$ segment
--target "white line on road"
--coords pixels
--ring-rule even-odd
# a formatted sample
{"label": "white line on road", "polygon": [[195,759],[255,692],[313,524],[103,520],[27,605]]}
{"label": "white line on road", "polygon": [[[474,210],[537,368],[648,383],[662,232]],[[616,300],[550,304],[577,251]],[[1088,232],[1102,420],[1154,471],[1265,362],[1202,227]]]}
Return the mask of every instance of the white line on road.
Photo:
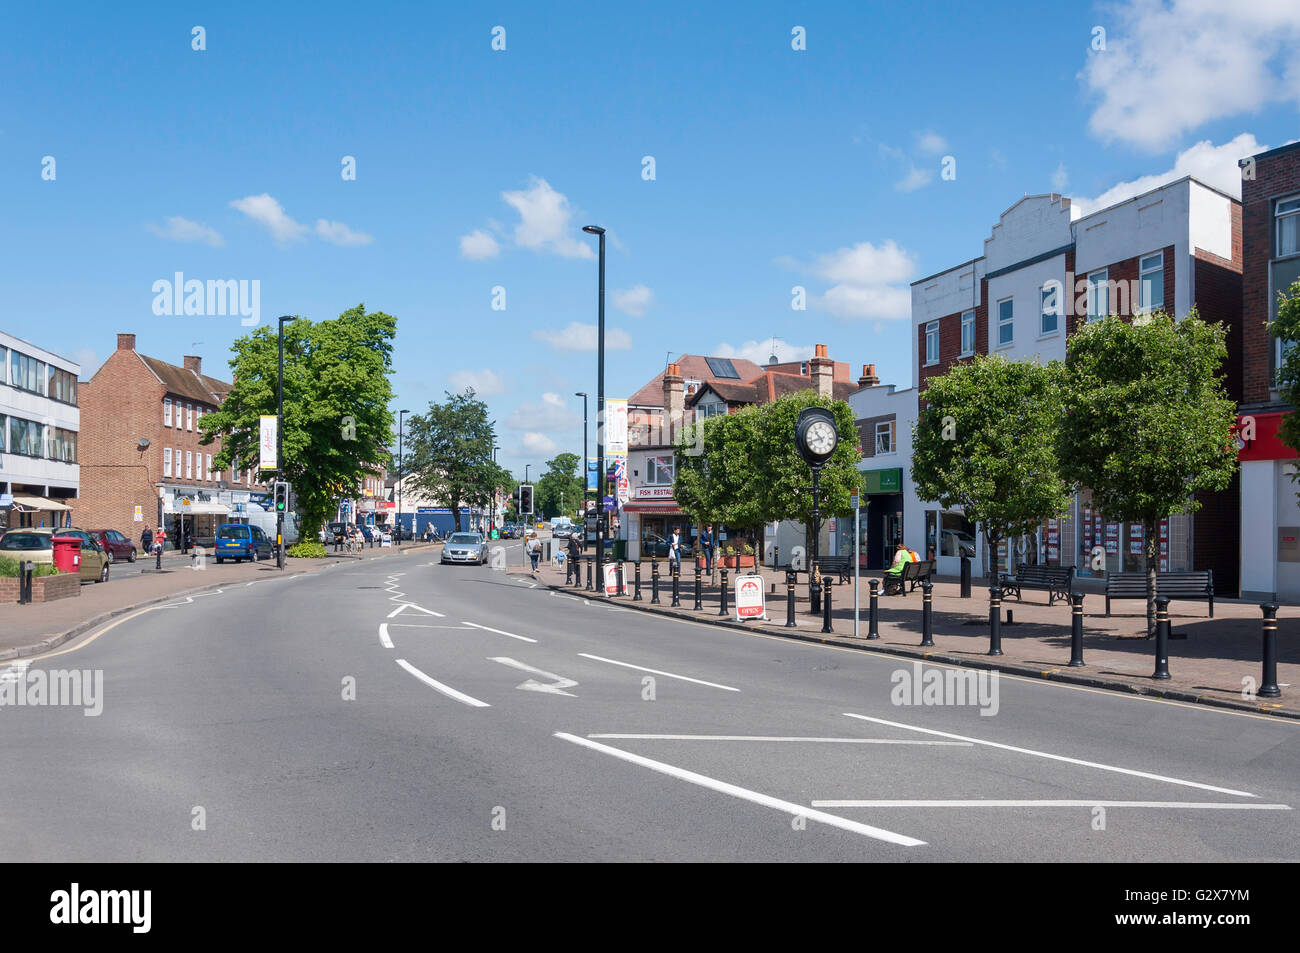
{"label": "white line on road", "polygon": [[694,735],[676,734],[627,734],[603,733],[587,735],[591,738],[645,740],[653,740],[767,742],[792,742],[899,745],[912,746],[973,746],[970,742],[898,739],[785,736]]}
{"label": "white line on road", "polygon": [[1220,810],[1292,810],[1288,804],[1276,804],[1229,802],[1126,801],[1106,800],[985,800],[976,799],[972,800],[815,800],[810,803],[816,807],[846,808],[850,807],[961,808],[965,807],[986,808],[1045,808],[1068,807],[1072,808],[1117,807],[1130,808]]}
{"label": "white line on road", "polygon": [[425,609],[413,603],[400,603],[393,611],[388,614],[387,618],[391,619],[402,612],[408,609],[412,609],[436,617],[445,617],[445,614],[431,610]]}
{"label": "white line on road", "polygon": [[1242,797],[1258,797],[1251,793],[1119,767],[973,738],[930,729],[917,727],[853,713],[842,713],[849,717],[879,724],[978,744],[1009,751],[1112,772]]}
{"label": "white line on road", "polygon": [[386,648],[392,649],[394,646],[388,632],[388,623],[382,623],[379,627],[379,637],[382,645]]}
{"label": "white line on road", "polygon": [[555,732],[556,737],[570,742],[699,786],[793,815],[872,838],[904,846],[923,846],[925,842],[911,837],[857,822],[770,796],[609,746],[564,732]]}
{"label": "white line on road", "polygon": [[479,700],[458,691],[432,678],[413,666],[404,659],[397,659],[397,664],[420,680],[441,693],[456,700],[473,707],[492,707],[487,703]]}
{"label": "white line on road", "polygon": [[518,689],[563,695],[573,697],[572,693],[562,690],[580,685],[578,681],[533,667],[508,657],[489,657],[489,660],[524,671],[533,673],[544,677],[553,680],[551,684],[544,684],[532,679],[518,685]]}
{"label": "white line on road", "polygon": [[584,653],[578,653],[579,656],[593,660],[672,678],[729,691],[738,692],[741,690],[736,688],[654,669]]}
{"label": "white line on road", "polygon": [[535,644],[538,640],[489,627],[465,620],[463,624],[523,641]]}

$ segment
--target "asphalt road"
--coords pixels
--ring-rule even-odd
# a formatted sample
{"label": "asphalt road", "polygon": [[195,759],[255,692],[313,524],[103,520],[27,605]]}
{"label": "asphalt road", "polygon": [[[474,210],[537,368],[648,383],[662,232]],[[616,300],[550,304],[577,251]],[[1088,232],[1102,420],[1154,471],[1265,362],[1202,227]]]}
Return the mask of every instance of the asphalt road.
{"label": "asphalt road", "polygon": [[[196,860],[535,861],[1244,861],[1300,859],[1300,723],[1008,677],[989,684],[981,706],[902,685],[921,670],[899,659],[665,619],[535,588],[528,578],[482,567],[438,566],[427,551],[288,579],[270,568],[258,581],[124,617],[30,665],[30,669],[103,671],[102,714],[89,717],[75,707],[0,707],[0,856],[7,860],[72,861]],[[30,677],[11,666],[0,682]]]}

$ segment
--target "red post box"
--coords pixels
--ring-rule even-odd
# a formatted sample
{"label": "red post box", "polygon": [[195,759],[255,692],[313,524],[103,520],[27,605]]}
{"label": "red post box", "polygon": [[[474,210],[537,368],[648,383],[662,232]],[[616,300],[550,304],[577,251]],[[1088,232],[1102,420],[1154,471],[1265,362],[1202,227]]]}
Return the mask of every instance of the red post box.
{"label": "red post box", "polygon": [[65,536],[53,536],[52,541],[54,566],[61,572],[79,573],[81,558],[81,540],[75,537]]}

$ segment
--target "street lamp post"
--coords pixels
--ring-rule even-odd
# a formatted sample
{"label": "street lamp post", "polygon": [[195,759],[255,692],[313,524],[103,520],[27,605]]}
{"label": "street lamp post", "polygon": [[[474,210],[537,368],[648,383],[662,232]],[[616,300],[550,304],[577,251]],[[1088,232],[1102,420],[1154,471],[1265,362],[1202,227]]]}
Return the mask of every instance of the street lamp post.
{"label": "street lamp post", "polygon": [[[277,399],[277,437],[276,460],[276,483],[281,482],[283,469],[283,368],[284,364],[283,343],[283,331],[285,322],[294,320],[293,316],[285,315],[278,318],[278,376]],[[284,568],[285,562],[283,530],[284,512],[277,507],[277,529],[276,538],[277,564],[280,569]],[[273,488],[273,501],[276,495]]]}
{"label": "street lamp post", "polygon": [[404,415],[410,411],[402,408],[399,412],[399,458],[397,487],[398,491],[398,502],[396,524],[396,535],[397,545],[400,549],[402,529],[402,497],[404,485],[403,458],[403,424]]}
{"label": "street lamp post", "polygon": [[606,485],[604,454],[604,348],[605,326],[604,320],[605,302],[605,228],[589,224],[583,227],[584,232],[597,235],[599,239],[598,290],[598,383],[597,404],[598,418],[597,441],[597,534],[596,542],[595,567],[596,585],[604,592],[603,560],[604,538],[604,492]]}

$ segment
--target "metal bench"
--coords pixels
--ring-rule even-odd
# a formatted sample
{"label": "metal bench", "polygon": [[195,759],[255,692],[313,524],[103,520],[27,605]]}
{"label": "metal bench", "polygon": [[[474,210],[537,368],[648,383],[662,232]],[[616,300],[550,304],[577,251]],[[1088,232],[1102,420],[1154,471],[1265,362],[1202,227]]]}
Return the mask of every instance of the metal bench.
{"label": "metal bench", "polygon": [[[1156,595],[1166,596],[1173,600],[1207,600],[1210,618],[1214,617],[1214,592],[1212,570],[1202,571],[1160,572],[1156,574]],[[1106,616],[1111,614],[1110,603],[1112,599],[1147,600],[1147,576],[1145,572],[1120,572],[1110,574],[1105,582]]]}
{"label": "metal bench", "polygon": [[1059,597],[1067,601],[1074,575],[1074,567],[1034,566],[1022,565],[1017,568],[1015,576],[1001,574],[1000,583],[1005,598],[1013,592],[1018,601],[1022,601],[1022,589],[1043,590],[1049,592],[1049,607]]}
{"label": "metal bench", "polygon": [[845,555],[841,556],[819,556],[815,562],[822,576],[838,576],[840,582],[846,584],[850,581],[852,569],[850,556]]}
{"label": "metal bench", "polygon": [[900,574],[896,576],[885,573],[883,595],[905,594],[919,584],[931,579],[935,566],[935,560],[925,560],[908,563],[904,565]]}

